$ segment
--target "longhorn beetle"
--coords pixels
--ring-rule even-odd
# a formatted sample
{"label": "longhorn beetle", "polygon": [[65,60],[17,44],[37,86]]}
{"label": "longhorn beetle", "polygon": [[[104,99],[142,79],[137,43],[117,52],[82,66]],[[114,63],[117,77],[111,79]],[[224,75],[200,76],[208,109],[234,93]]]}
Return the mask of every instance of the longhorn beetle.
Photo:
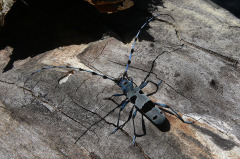
{"label": "longhorn beetle", "polygon": [[[164,53],[159,54],[153,62],[152,66],[150,71],[140,85],[139,87],[134,83],[132,78],[128,76],[127,72],[129,67],[131,63],[131,58],[134,52],[135,44],[141,31],[150,21],[159,16],[160,15],[156,15],[147,20],[141,27],[135,37],[130,53],[129,59],[127,64],[126,69],[122,77],[118,78],[114,78],[89,70],[85,70],[85,69],[68,66],[55,66],[45,67],[38,70],[32,73],[27,79],[24,84],[25,86],[26,81],[34,74],[46,69],[55,68],[68,68],[91,73],[93,75],[101,76],[103,79],[107,79],[111,80],[117,84],[121,88],[122,92],[121,94],[114,94],[109,98],[104,98],[112,101],[112,97],[119,96],[124,96],[127,98],[118,106],[120,106],[116,129],[111,133],[115,133],[119,129],[124,127],[126,123],[132,119],[133,123],[134,132],[133,143],[134,145],[136,137],[140,137],[146,135],[146,130],[143,116],[144,116],[153,123],[157,125],[162,125],[165,120],[165,115],[160,108],[167,108],[171,109],[174,114],[184,123],[192,124],[194,121],[184,121],[180,115],[173,109],[169,106],[165,104],[159,103],[155,103],[149,99],[148,95],[149,96],[157,92],[160,84],[163,83],[161,79],[159,83],[155,83],[151,81],[146,81],[152,72],[154,65],[155,61],[160,55]],[[134,104],[130,112],[129,111],[129,116],[127,120],[123,124],[119,124],[120,117],[120,113],[125,107],[129,102]],[[138,111],[142,116],[142,126],[143,134],[137,134],[135,131],[135,126],[134,119]],[[155,92],[145,95],[142,90],[148,83],[154,84],[157,88]],[[77,139],[75,143],[82,137],[93,125],[92,125]],[[94,124],[98,123],[99,121],[95,123]],[[135,112],[134,110],[135,107]]]}

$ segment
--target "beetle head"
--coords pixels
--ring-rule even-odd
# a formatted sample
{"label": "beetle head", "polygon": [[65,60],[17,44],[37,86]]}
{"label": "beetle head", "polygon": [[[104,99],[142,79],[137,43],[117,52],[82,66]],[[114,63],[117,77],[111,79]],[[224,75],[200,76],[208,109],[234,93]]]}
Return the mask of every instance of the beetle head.
{"label": "beetle head", "polygon": [[118,86],[122,88],[121,89],[123,93],[124,94],[125,94],[131,90],[133,89],[133,82],[132,78],[125,78],[123,77],[119,79]]}

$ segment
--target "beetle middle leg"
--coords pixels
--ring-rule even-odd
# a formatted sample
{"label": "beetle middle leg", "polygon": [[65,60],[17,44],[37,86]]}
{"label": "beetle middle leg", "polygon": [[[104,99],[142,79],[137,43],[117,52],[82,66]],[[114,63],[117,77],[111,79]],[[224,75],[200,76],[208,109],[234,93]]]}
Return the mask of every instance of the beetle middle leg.
{"label": "beetle middle leg", "polygon": [[120,112],[119,110],[119,116],[117,125],[115,129],[112,133],[115,133],[119,128],[123,128],[125,125],[125,124],[129,122],[132,117],[133,113],[133,111],[134,105],[129,113],[129,116],[127,120],[121,125],[119,126]]}
{"label": "beetle middle leg", "polygon": [[162,82],[162,80],[161,80],[157,83],[150,81],[145,82],[141,85],[138,87],[141,89],[143,89],[149,82],[155,85],[156,86],[156,90],[153,92],[146,95],[149,96],[150,96],[154,94],[158,91],[159,87]]}
{"label": "beetle middle leg", "polygon": [[123,127],[131,118],[132,114],[131,116],[133,109],[130,111],[129,117],[127,121],[125,122],[123,122],[125,123],[119,126],[120,116],[121,116],[121,112],[129,102],[126,98],[123,102],[123,103],[120,108],[119,111],[117,124],[115,129],[113,129],[115,130],[111,132],[114,133],[118,130],[118,129]]}

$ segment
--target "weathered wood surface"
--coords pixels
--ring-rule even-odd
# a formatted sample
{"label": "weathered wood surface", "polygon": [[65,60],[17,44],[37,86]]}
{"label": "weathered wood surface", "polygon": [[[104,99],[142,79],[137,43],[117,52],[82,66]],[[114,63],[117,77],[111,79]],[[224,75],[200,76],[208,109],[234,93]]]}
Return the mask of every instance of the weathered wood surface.
{"label": "weathered wood surface", "polygon": [[[129,73],[136,83],[140,84],[150,69],[152,61],[161,53],[165,51],[156,61],[151,80],[157,82],[162,78],[163,82],[158,92],[150,98],[154,101],[165,103],[173,107],[186,119],[196,121],[193,125],[184,124],[174,116],[166,112],[165,113],[169,122],[169,128],[157,128],[146,119],[147,135],[141,138],[137,138],[137,146],[132,146],[133,129],[131,122],[114,134],[109,133],[114,129],[117,120],[118,108],[94,126],[75,144],[74,143],[81,134],[91,125],[105,116],[118,106],[114,103],[103,99],[115,93],[120,93],[120,89],[112,82],[90,74],[76,71],[62,85],[58,82],[72,70],[60,69],[45,70],[34,75],[26,82],[27,76],[41,67],[52,65],[67,65],[94,69],[104,74],[117,77],[123,73],[128,59],[131,43],[122,43],[117,36],[106,36],[102,39],[85,44],[71,45],[61,47],[50,50],[32,58],[16,61],[12,69],[0,75],[0,98],[1,102],[0,111],[0,158],[133,158],[220,158],[224,159],[229,158],[236,159],[240,157],[240,89],[240,71],[239,67],[240,53],[240,20],[236,18],[227,11],[206,0],[178,1],[169,0],[164,2],[165,7],[156,6],[162,15],[150,24],[137,43]],[[0,51],[1,63],[1,70],[5,67],[9,60],[9,56],[14,48],[7,47]],[[128,117],[131,106],[127,106],[122,113],[122,121]],[[139,114],[136,118],[137,131],[141,131],[141,122]],[[155,89],[153,85],[148,85],[144,91],[151,92]],[[119,104],[124,98],[114,98]]]}

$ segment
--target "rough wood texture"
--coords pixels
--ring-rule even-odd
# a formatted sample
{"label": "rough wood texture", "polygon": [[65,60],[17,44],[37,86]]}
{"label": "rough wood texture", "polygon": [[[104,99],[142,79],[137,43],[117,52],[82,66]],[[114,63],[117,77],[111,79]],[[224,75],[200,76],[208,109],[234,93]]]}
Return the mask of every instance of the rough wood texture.
{"label": "rough wood texture", "polygon": [[[170,124],[158,129],[146,119],[147,135],[141,138],[137,138],[137,146],[132,146],[132,140],[133,130],[131,122],[114,134],[109,133],[114,129],[117,119],[118,109],[111,113],[117,106],[114,102],[103,99],[115,93],[120,93],[120,89],[112,82],[90,74],[76,71],[71,75],[67,69],[53,69],[45,70],[33,75],[28,81],[27,78],[31,73],[45,66],[58,65],[68,65],[78,67],[90,68],[110,76],[117,77],[124,72],[132,43],[124,43],[122,38],[132,39],[137,30],[123,33],[130,36],[118,36],[114,34],[106,35],[101,39],[86,43],[57,47],[34,57],[16,61],[12,69],[0,74],[0,98],[2,102],[0,108],[0,158],[120,158],[169,158],[228,158],[237,159],[240,155],[240,90],[239,47],[240,39],[240,20],[235,17],[227,11],[206,0],[168,0],[163,2],[164,6],[155,6],[162,15],[150,24],[146,31],[142,33],[140,39],[137,43],[129,73],[136,83],[140,84],[150,69],[152,61],[161,53],[166,50],[156,61],[151,80],[157,82],[162,78],[163,82],[158,92],[150,98],[154,101],[165,103],[173,107],[186,119],[197,121],[192,125],[184,124],[174,116],[166,112],[165,113]],[[0,51],[0,69],[4,68],[9,61],[9,56],[15,47],[11,45]],[[78,142],[74,144],[78,137],[90,126],[98,120],[102,120],[90,129]],[[127,106],[122,113],[122,122],[128,117],[131,106]],[[138,114],[136,121],[137,131],[141,131],[141,121]],[[151,92],[156,88],[149,84],[143,92]],[[59,80],[67,76],[65,82],[60,84]],[[119,104],[124,98],[114,98]],[[108,31],[114,33],[109,26]]]}
{"label": "rough wood texture", "polygon": [[5,16],[15,2],[14,0],[0,0],[0,30],[2,25],[3,27],[4,23],[4,20]]}

